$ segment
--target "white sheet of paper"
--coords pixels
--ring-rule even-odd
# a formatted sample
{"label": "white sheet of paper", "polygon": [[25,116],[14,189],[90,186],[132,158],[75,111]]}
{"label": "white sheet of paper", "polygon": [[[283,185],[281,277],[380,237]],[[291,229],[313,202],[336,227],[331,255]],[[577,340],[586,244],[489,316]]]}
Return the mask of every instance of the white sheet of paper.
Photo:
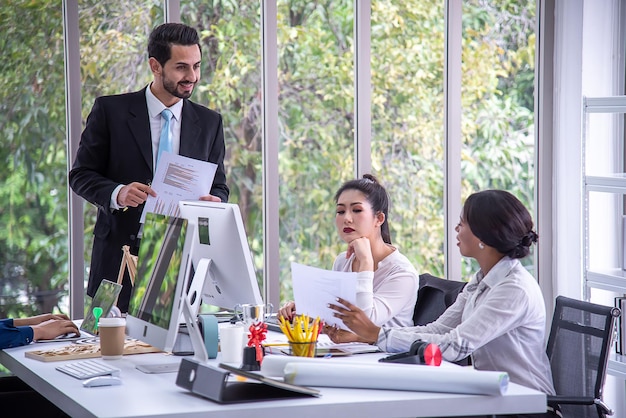
{"label": "white sheet of paper", "polygon": [[343,329],[348,329],[341,320],[333,316],[333,310],[327,307],[327,303],[337,303],[335,298],[340,297],[352,303],[356,302],[357,273],[326,270],[292,262],[291,267],[294,298],[297,313],[307,315],[312,318],[320,317],[328,325],[336,325]]}
{"label": "white sheet of paper", "polygon": [[209,195],[217,168],[216,164],[166,152],[162,152],[151,186],[152,189],[157,193],[157,197],[148,196],[141,218],[140,222],[145,223],[145,214],[149,212],[176,217],[180,215],[179,200],[197,200],[202,196]]}

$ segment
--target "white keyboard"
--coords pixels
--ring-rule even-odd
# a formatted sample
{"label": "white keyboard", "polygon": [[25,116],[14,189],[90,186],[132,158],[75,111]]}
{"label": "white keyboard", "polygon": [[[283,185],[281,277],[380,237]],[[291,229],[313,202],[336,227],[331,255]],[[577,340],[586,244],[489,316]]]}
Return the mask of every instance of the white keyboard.
{"label": "white keyboard", "polygon": [[96,360],[83,360],[58,366],[57,365],[56,369],[78,379],[86,379],[98,376],[108,375],[119,376],[121,370],[119,369],[108,365]]}

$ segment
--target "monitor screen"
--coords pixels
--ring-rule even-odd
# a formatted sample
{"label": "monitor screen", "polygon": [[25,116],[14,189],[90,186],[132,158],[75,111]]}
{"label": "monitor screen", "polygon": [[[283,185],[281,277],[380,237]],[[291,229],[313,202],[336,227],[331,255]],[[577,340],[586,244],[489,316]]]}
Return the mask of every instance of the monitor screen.
{"label": "monitor screen", "polygon": [[143,233],[139,250],[137,272],[131,296],[127,318],[127,331],[128,335],[165,351],[171,351],[177,334],[180,317],[182,296],[185,288],[185,267],[187,263],[182,261],[185,256],[183,251],[187,232],[187,221],[184,219],[148,213],[143,228]]}
{"label": "monitor screen", "polygon": [[200,201],[180,201],[180,216],[188,220],[187,244],[192,264],[188,279],[192,278],[201,259],[210,260],[208,272],[205,277],[198,279],[204,281],[202,293],[202,303],[216,306],[223,309],[232,310],[239,304],[263,304],[239,207],[235,204]]}

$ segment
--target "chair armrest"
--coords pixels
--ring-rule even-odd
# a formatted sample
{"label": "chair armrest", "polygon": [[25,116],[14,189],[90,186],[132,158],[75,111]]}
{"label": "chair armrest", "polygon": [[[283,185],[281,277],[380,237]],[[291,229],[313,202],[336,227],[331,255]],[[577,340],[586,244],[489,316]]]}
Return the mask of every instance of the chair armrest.
{"label": "chair armrest", "polygon": [[548,395],[547,398],[548,405],[559,404],[582,405],[594,405],[595,401],[594,397],[582,397],[559,395]]}
{"label": "chair armrest", "polygon": [[549,406],[564,405],[594,405],[601,410],[603,414],[608,415],[613,415],[614,411],[605,404],[601,399],[597,399],[590,397],[577,397],[571,396],[551,395],[547,395],[547,402]]}

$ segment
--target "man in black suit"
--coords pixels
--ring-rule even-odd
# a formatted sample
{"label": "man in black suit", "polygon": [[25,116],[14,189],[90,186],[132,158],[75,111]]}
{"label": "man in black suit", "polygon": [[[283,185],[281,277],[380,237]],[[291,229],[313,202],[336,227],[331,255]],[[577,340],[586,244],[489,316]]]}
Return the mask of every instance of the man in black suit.
{"label": "man in black suit", "polygon": [[[169,127],[173,153],[218,164],[210,195],[197,197],[202,200],[227,202],[229,194],[223,162],[225,152],[222,119],[220,114],[188,100],[200,76],[201,48],[197,30],[182,24],[166,23],[155,28],[151,33],[148,44],[149,65],[154,77],[150,85],[137,92],[97,98],[87,120],[72,169],[69,173],[69,183],[74,192],[98,207],[87,294],[93,297],[102,279],[117,280],[122,257],[122,246],[128,245],[136,256],[139,247],[140,215],[148,195],[157,196],[150,186],[156,164],[161,132],[164,125]],[[127,313],[131,288],[130,279],[126,273],[117,307]],[[173,116],[168,126],[160,112],[168,108]]]}

